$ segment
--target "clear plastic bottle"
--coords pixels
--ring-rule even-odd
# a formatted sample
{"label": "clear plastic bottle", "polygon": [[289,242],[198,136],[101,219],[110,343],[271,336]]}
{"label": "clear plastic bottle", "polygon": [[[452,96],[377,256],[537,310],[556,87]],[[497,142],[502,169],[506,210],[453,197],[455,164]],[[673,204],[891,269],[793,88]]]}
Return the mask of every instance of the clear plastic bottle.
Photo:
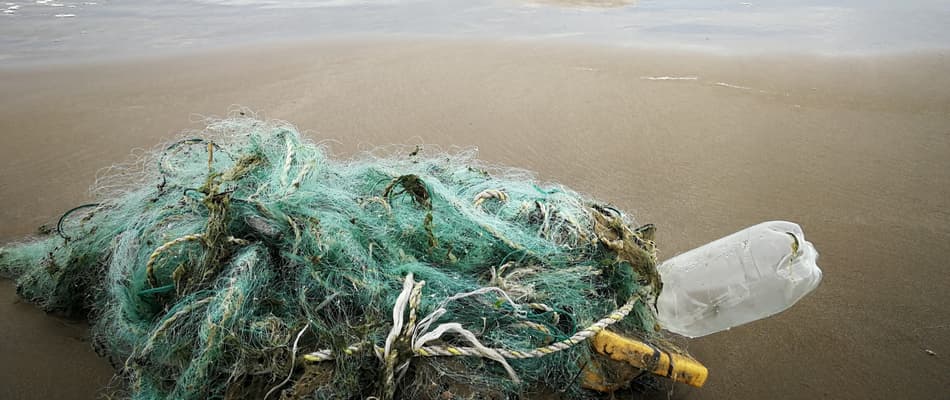
{"label": "clear plastic bottle", "polygon": [[750,227],[664,261],[657,267],[664,282],[664,288],[657,301],[659,323],[667,330],[688,337],[700,337],[771,316],[788,308],[817,287],[823,274],[816,263],[818,254],[813,245],[805,240],[801,227],[794,223],[782,221],[769,221]]}

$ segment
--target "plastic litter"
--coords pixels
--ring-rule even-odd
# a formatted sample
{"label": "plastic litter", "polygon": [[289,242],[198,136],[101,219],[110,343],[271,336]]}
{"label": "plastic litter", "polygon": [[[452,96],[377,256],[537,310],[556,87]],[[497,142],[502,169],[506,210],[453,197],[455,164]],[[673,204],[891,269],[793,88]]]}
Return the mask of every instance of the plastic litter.
{"label": "plastic litter", "polygon": [[821,280],[822,272],[816,263],[818,254],[814,246],[805,239],[801,227],[795,223],[783,221],[771,221],[755,225],[669,259],[657,267],[664,284],[664,289],[658,299],[658,321],[666,330],[691,338],[704,336],[771,316],[787,309],[816,288]]}

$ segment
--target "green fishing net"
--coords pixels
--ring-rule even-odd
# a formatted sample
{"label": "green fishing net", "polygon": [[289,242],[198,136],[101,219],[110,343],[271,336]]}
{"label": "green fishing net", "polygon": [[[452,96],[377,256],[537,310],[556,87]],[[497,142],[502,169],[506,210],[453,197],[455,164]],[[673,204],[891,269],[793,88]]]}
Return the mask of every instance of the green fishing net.
{"label": "green fishing net", "polygon": [[127,397],[138,399],[301,398],[524,398],[551,392],[565,398],[589,396],[577,379],[593,353],[584,339],[609,323],[612,330],[642,337],[656,334],[653,300],[660,289],[651,226],[639,227],[623,212],[557,185],[541,185],[527,172],[488,165],[475,159],[473,152],[444,152],[427,149],[366,153],[344,160],[330,158],[325,148],[306,141],[290,125],[241,117],[211,121],[208,127],[118,167],[96,181],[97,202],[68,211],[49,234],[0,248],[0,273],[17,279],[19,295],[48,311],[88,317],[97,351],[114,362]]}

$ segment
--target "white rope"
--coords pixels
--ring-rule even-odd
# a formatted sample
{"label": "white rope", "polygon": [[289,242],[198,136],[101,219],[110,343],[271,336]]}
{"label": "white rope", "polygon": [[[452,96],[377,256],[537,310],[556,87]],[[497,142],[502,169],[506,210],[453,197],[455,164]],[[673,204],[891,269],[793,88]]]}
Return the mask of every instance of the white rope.
{"label": "white rope", "polygon": [[512,305],[516,312],[522,313],[521,307],[511,299],[506,292],[497,287],[485,287],[474,291],[454,295],[444,300],[437,309],[421,320],[412,337],[412,351],[417,354],[428,342],[440,339],[446,333],[452,332],[458,334],[475,348],[480,355],[498,362],[503,366],[515,383],[520,383],[519,377],[503,356],[496,350],[483,345],[472,332],[464,328],[458,323],[444,323],[429,331],[430,326],[448,311],[446,307],[450,302],[467,297],[494,292],[504,297],[506,301]]}
{"label": "white rope", "polygon": [[520,379],[517,374],[504,357],[495,349],[489,348],[485,346],[476,338],[475,334],[464,328],[460,323],[442,323],[431,331],[421,336],[414,342],[412,347],[415,353],[430,341],[441,339],[442,335],[451,332],[459,335],[473,346],[479,355],[495,361],[501,364],[507,372],[512,381],[516,383],[521,383]]}
{"label": "white rope", "polygon": [[296,355],[298,348],[298,342],[309,326],[309,321],[299,332],[294,340],[292,350],[291,367],[287,377],[280,383],[272,388],[265,394],[264,399],[265,400],[275,391],[284,385],[289,382],[293,375],[293,372],[296,359]]}
{"label": "white rope", "polygon": [[410,272],[404,281],[403,289],[396,301],[393,310],[393,326],[386,339],[384,348],[383,359],[384,361],[391,353],[393,342],[400,336],[404,322],[405,311],[407,307],[414,283],[413,278],[413,274]]}
{"label": "white rope", "polygon": [[286,146],[286,155],[285,160],[280,178],[280,184],[285,187],[288,185],[288,178],[291,168],[293,164],[294,152],[294,148],[293,144],[289,138],[285,138]]}
{"label": "white rope", "polygon": [[[521,309],[504,291],[496,287],[486,287],[473,291],[454,295],[444,300],[437,309],[422,319],[414,326],[415,314],[419,306],[421,289],[425,281],[415,282],[411,272],[404,279],[403,289],[397,298],[393,308],[393,325],[386,339],[382,354],[377,354],[388,368],[394,368],[396,373],[401,377],[409,364],[411,357],[401,364],[397,366],[390,365],[397,360],[392,359],[394,343],[401,338],[408,341],[414,355],[428,343],[440,339],[447,333],[453,333],[458,335],[467,342],[478,355],[500,363],[515,383],[520,383],[520,378],[501,353],[482,344],[473,332],[466,329],[459,323],[455,322],[443,323],[430,330],[431,325],[448,312],[446,307],[450,302],[467,297],[493,292],[500,294],[517,310]],[[405,320],[408,309],[410,318],[409,324]],[[383,380],[394,379],[387,374]],[[386,386],[391,383],[385,382]]]}

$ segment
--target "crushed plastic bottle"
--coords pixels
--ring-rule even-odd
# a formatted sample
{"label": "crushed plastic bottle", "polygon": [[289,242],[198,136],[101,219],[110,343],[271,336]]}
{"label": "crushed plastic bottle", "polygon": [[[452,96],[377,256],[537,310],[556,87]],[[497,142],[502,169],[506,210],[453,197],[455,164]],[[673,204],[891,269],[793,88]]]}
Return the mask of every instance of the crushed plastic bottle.
{"label": "crushed plastic bottle", "polygon": [[665,285],[657,301],[659,323],[667,330],[691,338],[707,335],[771,316],[787,309],[818,286],[823,275],[816,262],[818,254],[813,245],[805,240],[802,230],[796,223],[782,221],[771,221],[755,225],[669,259],[657,267]]}

